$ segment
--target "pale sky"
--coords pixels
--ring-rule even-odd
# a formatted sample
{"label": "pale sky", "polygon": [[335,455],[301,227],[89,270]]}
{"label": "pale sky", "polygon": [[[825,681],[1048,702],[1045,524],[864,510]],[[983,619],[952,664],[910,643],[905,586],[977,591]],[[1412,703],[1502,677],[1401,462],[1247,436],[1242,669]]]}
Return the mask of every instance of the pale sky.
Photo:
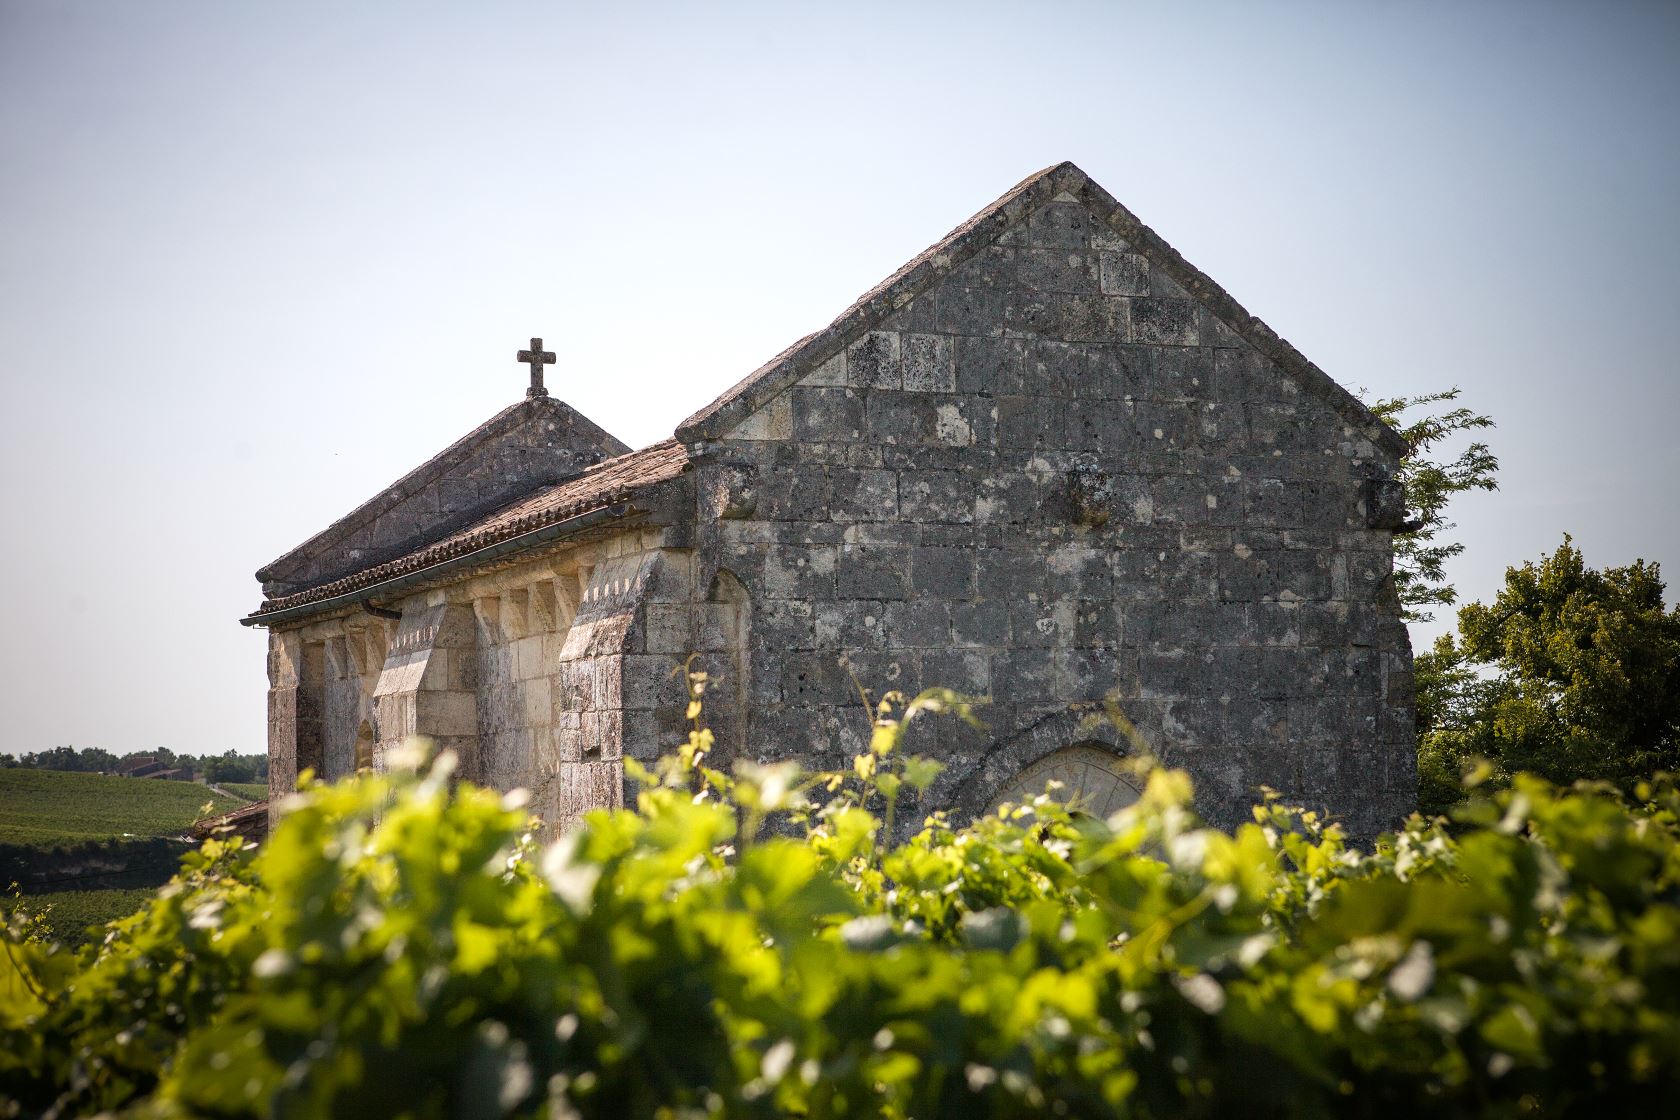
{"label": "pale sky", "polygon": [[1465,404],[1494,415],[1503,489],[1456,507],[1467,553],[1450,573],[1468,600],[1495,593],[1507,565],[1540,557],[1570,531],[1595,567],[1657,559],[1680,590],[1680,383],[1674,331],[1680,294],[1680,4],[1409,3],[262,4],[0,1],[0,435],[5,639],[0,645],[0,749],[264,750],[264,635],[236,624],[260,599],[252,573],[522,395],[527,376],[513,354],[536,334],[559,354],[550,389],[632,445],[646,445],[1032,171],[1070,158],[1342,384],[1387,395],[1462,386]]}

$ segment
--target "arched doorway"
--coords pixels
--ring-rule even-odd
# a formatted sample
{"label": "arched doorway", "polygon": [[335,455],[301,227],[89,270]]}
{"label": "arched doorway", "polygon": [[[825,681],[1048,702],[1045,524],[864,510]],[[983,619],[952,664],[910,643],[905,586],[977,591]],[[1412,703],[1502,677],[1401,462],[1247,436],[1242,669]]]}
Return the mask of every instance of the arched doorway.
{"label": "arched doorway", "polygon": [[1135,802],[1141,793],[1138,780],[1124,768],[1123,761],[1110,750],[1097,745],[1077,744],[1054,751],[1026,767],[1012,779],[1005,783],[992,800],[992,809],[1006,802],[1024,803],[1045,792],[1049,781],[1060,782],[1060,788],[1049,792],[1056,801],[1096,816],[1105,817]]}

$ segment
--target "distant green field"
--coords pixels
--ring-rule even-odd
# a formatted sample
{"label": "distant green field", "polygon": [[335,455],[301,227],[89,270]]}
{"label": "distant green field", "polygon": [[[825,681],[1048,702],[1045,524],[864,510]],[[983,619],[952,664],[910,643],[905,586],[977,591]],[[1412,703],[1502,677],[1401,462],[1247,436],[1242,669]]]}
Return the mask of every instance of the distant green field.
{"label": "distant green field", "polygon": [[224,782],[219,784],[223,788],[232,792],[248,798],[252,801],[259,801],[268,798],[268,787],[266,783],[232,783]]}
{"label": "distant green field", "polygon": [[213,813],[227,812],[246,803],[216,794],[201,784],[67,772],[4,769],[0,771],[0,842],[45,847],[62,843],[122,837],[175,836],[183,833],[201,816],[204,805],[211,804]]}
{"label": "distant green field", "polygon": [[[104,923],[133,913],[157,892],[151,889],[109,889],[105,890],[69,891],[28,897],[23,901],[31,911],[47,910],[47,924],[56,938],[73,947],[89,940],[86,933],[87,927]],[[8,895],[0,899],[0,913],[10,913],[17,901]]]}

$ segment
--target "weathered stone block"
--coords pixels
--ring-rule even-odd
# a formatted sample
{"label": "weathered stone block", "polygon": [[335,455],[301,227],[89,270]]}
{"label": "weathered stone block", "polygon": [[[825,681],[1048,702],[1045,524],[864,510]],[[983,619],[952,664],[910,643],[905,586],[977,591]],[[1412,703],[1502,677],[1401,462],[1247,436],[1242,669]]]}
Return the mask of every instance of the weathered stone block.
{"label": "weathered stone block", "polygon": [[562,762],[554,779],[554,789],[549,816],[556,829],[564,830],[574,827],[586,811],[595,808],[621,808],[624,803],[624,783],[622,762],[614,761]]}
{"label": "weathered stone block", "polygon": [[1146,258],[1137,253],[1114,251],[1100,252],[1100,278],[1102,294],[1114,296],[1146,296],[1150,294],[1149,265]]}
{"label": "weathered stone block", "polygon": [[957,337],[966,336],[997,336],[1002,334],[1004,293],[998,290],[963,286],[947,283],[936,288],[913,304],[892,321],[892,325],[908,331],[930,332]]}
{"label": "weathered stone block", "polygon": [[975,584],[975,559],[971,549],[953,547],[918,547],[911,550],[910,587],[918,595],[947,600],[965,600],[973,597]]}
{"label": "weathered stone block", "polygon": [[1198,341],[1198,321],[1196,305],[1188,300],[1140,297],[1129,300],[1131,340],[1142,343],[1172,346],[1196,346]]}
{"label": "weathered stone block", "polygon": [[1056,601],[1016,602],[1008,605],[1010,642],[1019,648],[1050,648],[1070,639],[1073,610],[1071,605]]}
{"label": "weathered stone block", "polygon": [[[839,655],[831,650],[806,654],[802,653],[785,657],[780,674],[782,700],[787,704],[797,706],[846,703],[856,696],[855,686]],[[756,717],[762,718],[770,713],[755,713]]]}
{"label": "weathered stone block", "polygon": [[972,523],[975,497],[973,481],[966,473],[953,470],[910,470],[898,472],[897,491],[899,513],[906,521],[963,524]]}
{"label": "weathered stone block", "polygon": [[837,593],[843,599],[889,600],[905,598],[908,592],[908,550],[893,548],[874,548],[844,544],[840,549],[837,570]]}
{"label": "weathered stone block", "polygon": [[1054,653],[1047,649],[1012,648],[994,652],[992,656],[992,675],[994,691],[1004,692],[1024,703],[1046,702],[1056,699],[1056,678]]}
{"label": "weathered stone block", "polygon": [[683,655],[692,651],[693,641],[690,605],[686,604],[651,604],[647,607],[645,619],[645,651],[651,654]]}
{"label": "weathered stone block", "polygon": [[979,697],[987,695],[991,690],[990,657],[983,651],[946,650],[926,650],[922,656],[922,676],[927,685],[947,687],[968,696]]}
{"label": "weathered stone block", "polygon": [[846,359],[845,351],[841,350],[824,361],[809,372],[799,381],[800,385],[810,387],[828,387],[845,386],[847,382]]}
{"label": "weathered stone block", "polygon": [[[1139,395],[1152,400],[1165,401],[1187,400],[1206,401],[1215,396],[1212,384],[1215,374],[1214,352],[1209,349],[1186,347],[1163,347],[1153,350],[1147,378],[1138,381]],[[1134,312],[1134,329],[1138,323]]]}
{"label": "weathered stone block", "polygon": [[953,643],[958,647],[968,647],[1002,649],[1010,646],[1010,630],[1009,607],[1006,603],[956,603],[951,606],[951,626]]}
{"label": "weathered stone block", "polygon": [[835,596],[838,549],[834,546],[811,546],[781,545],[766,554],[764,564],[764,595],[770,599],[825,600]]}
{"label": "weathered stone block", "polygon": [[414,696],[417,733],[434,737],[457,736],[476,736],[478,729],[476,698],[473,694],[464,692],[421,691]]}
{"label": "weathered stone block", "polygon": [[1082,205],[1072,202],[1052,202],[1032,212],[1028,222],[1027,239],[1032,248],[1082,249],[1088,248],[1094,223],[1091,213]]}
{"label": "weathered stone block", "polygon": [[1094,255],[1066,248],[1054,249],[1028,249],[1019,251],[1017,258],[1017,280],[1025,289],[1040,292],[1095,294],[1099,291],[1098,278],[1098,261]]}
{"label": "weathered stone block", "polygon": [[899,691],[908,696],[915,696],[922,688],[917,657],[913,651],[898,649],[883,650],[849,650],[842,655],[841,666],[848,677],[852,687],[852,695],[856,698],[860,687],[867,693],[872,703],[878,702],[882,695],[889,691]]}
{"label": "weathered stone block", "polygon": [[846,355],[848,384],[854,388],[903,389],[899,334],[890,332],[871,332],[847,348]]}
{"label": "weathered stone block", "polygon": [[857,390],[840,387],[825,388],[797,388],[789,391],[792,402],[794,437],[803,440],[832,440],[851,442],[861,439],[863,434],[864,400]]}
{"label": "weathered stone block", "polygon": [[1363,488],[1362,499],[1367,527],[1398,531],[1405,526],[1406,518],[1404,487],[1396,478],[1376,478],[1366,481]]}
{"label": "weathered stone block", "polygon": [[744,420],[730,432],[730,439],[746,441],[780,441],[793,438],[793,416],[791,399],[785,395],[776,398]]}
{"label": "weathered stone block", "polygon": [[831,491],[826,471],[819,467],[780,469],[761,473],[757,480],[759,500],[756,506],[756,517],[768,521],[808,521],[824,517],[828,508]]}
{"label": "weathered stone block", "polygon": [[1059,444],[1062,432],[1062,409],[1054,399],[1035,397],[1001,397],[997,399],[998,445],[1004,448],[1033,448],[1049,444]]}
{"label": "weathered stone block", "polygon": [[529,681],[546,676],[551,668],[545,661],[545,643],[542,635],[534,635],[519,639],[513,644],[514,667],[517,678],[522,681]]}
{"label": "weathered stone block", "polygon": [[897,475],[893,470],[861,468],[829,468],[828,473],[829,506],[826,515],[836,521],[881,522],[894,520],[897,515]]}
{"label": "weathered stone block", "polygon": [[1031,550],[1016,548],[984,548],[976,551],[976,571],[977,593],[982,599],[1001,601],[1038,598],[1048,590],[1048,577],[1044,558]]}
{"label": "weathered stone block", "polygon": [[944,649],[950,646],[950,608],[944,601],[924,600],[885,603],[883,619],[884,634],[893,646],[907,649]]}
{"label": "weathered stone block", "polygon": [[921,444],[937,442],[938,416],[936,401],[926,393],[878,392],[870,393],[866,408],[866,438],[881,444]]}

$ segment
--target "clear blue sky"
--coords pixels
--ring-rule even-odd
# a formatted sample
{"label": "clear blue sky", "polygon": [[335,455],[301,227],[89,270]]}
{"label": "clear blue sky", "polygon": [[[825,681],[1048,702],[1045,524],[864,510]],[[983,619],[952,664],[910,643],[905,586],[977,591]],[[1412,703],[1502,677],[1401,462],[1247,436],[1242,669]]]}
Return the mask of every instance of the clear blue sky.
{"label": "clear blue sky", "polygon": [[235,624],[259,599],[252,572],[522,394],[526,374],[512,353],[537,333],[560,355],[549,385],[630,444],[648,443],[1036,168],[1071,158],[1345,386],[1394,395],[1461,385],[1466,403],[1496,416],[1503,489],[1457,508],[1468,551],[1451,573],[1469,598],[1491,595],[1508,564],[1538,557],[1571,531],[1594,566],[1656,558],[1680,584],[1680,393],[1674,333],[1680,286],[1680,5],[1622,3],[416,4],[91,3],[0,0],[0,437],[4,522],[0,748],[263,749],[264,638]]}

